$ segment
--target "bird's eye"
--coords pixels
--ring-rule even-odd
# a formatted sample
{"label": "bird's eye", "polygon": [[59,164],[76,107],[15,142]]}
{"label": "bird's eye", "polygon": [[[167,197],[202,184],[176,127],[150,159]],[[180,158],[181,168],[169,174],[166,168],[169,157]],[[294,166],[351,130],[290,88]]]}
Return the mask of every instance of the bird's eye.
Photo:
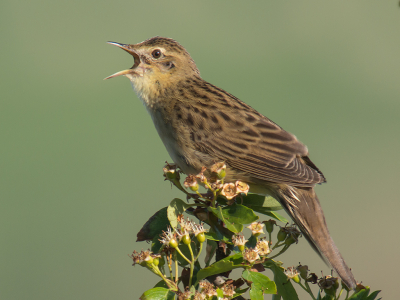
{"label": "bird's eye", "polygon": [[152,56],[156,59],[160,58],[162,53],[161,54],[161,50],[157,49],[155,49],[154,51],[153,49]]}

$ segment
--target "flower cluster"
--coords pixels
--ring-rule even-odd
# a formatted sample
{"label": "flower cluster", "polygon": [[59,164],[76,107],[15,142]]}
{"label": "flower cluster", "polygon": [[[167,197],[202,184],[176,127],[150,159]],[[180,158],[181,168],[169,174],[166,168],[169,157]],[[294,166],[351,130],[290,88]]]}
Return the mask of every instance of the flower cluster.
{"label": "flower cluster", "polygon": [[[217,289],[214,284],[211,283],[205,280],[199,282],[200,291],[196,291],[196,292],[193,299],[196,300],[200,300],[211,299],[215,296],[217,296]],[[232,283],[232,279],[230,282],[227,282],[223,284],[223,285],[219,287],[219,290],[222,291],[224,297],[222,298],[223,300],[232,299],[235,294],[235,287]]]}
{"label": "flower cluster", "polygon": [[[223,162],[218,162],[211,166],[210,170],[210,174],[209,178],[203,173],[208,169],[205,167],[203,167],[200,173],[196,175],[188,175],[184,181],[184,187],[188,188],[197,193],[199,188],[199,182],[210,190],[219,194],[225,197],[229,200],[231,200],[237,196],[242,193],[247,194],[249,191],[249,186],[247,183],[240,181],[224,183],[224,179],[226,175],[226,164]],[[164,169],[164,173],[166,172]]]}
{"label": "flower cluster", "polygon": [[233,199],[241,193],[247,194],[249,190],[249,185],[241,181],[237,181],[234,183],[226,183],[223,185],[220,193],[224,196],[229,200]]}
{"label": "flower cluster", "polygon": [[174,248],[178,248],[179,240],[186,244],[190,243],[190,234],[194,234],[194,235],[198,240],[202,244],[205,240],[205,234],[206,230],[204,229],[203,225],[195,223],[188,218],[186,221],[182,216],[179,220],[180,229],[171,230],[171,227],[168,227],[167,231],[163,231],[163,233],[160,237],[159,241],[166,246]]}
{"label": "flower cluster", "polygon": [[246,248],[245,245],[248,240],[247,241],[242,233],[239,233],[232,236],[232,241],[233,245],[238,247],[241,252],[242,252],[244,260],[248,261],[251,265],[252,264],[263,257],[265,257],[269,254],[271,253],[270,245],[268,241],[264,239],[261,239],[256,243],[255,248]]}

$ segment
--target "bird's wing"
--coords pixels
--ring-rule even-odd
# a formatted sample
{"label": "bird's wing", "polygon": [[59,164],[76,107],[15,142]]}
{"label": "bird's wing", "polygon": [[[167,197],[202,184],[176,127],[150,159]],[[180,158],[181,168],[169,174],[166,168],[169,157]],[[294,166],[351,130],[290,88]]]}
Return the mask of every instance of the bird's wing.
{"label": "bird's wing", "polygon": [[308,149],[295,136],[287,132],[243,102],[222,90],[217,90],[225,97],[231,97],[228,102],[224,101],[220,104],[213,102],[217,109],[206,110],[207,117],[205,122],[201,116],[204,111],[204,105],[200,104],[192,106],[193,112],[191,125],[192,131],[192,136],[195,142],[195,150],[225,161],[230,167],[244,172],[255,178],[269,182],[278,183],[283,183],[295,186],[310,186],[326,181],[323,175],[308,157]]}

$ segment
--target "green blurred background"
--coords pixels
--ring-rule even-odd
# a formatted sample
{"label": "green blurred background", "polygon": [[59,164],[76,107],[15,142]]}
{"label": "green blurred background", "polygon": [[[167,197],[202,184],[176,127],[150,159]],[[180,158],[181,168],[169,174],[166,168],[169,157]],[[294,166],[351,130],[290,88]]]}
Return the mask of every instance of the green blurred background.
{"label": "green blurred background", "polygon": [[[136,299],[158,279],[140,267],[133,268],[127,254],[149,247],[144,243],[136,243],[136,233],[144,222],[158,209],[180,194],[161,179],[161,169],[165,160],[170,160],[144,108],[133,92],[128,79],[120,78],[104,81],[104,77],[131,66],[133,61],[126,53],[106,42],[136,43],[157,35],[175,38],[189,50],[205,79],[237,96],[294,134],[309,147],[311,158],[326,175],[328,183],[317,188],[332,235],[358,280],[382,292],[386,299],[397,297],[399,239],[399,214],[400,84],[400,10],[397,1],[230,1],[70,1],[7,1],[2,1],[0,12],[1,31],[0,184],[1,209],[0,214],[0,298],[5,300],[40,299]],[[304,240],[281,258],[287,266],[306,263],[317,274],[330,272]]]}

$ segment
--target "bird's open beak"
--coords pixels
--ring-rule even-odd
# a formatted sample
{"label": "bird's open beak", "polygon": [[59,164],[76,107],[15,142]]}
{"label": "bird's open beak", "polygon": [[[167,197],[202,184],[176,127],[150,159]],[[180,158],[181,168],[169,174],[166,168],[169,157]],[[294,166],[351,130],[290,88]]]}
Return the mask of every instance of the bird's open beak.
{"label": "bird's open beak", "polygon": [[133,69],[135,69],[140,63],[140,59],[137,53],[132,49],[130,45],[126,44],[122,44],[115,42],[108,42],[108,44],[111,44],[116,46],[124,50],[130,54],[134,57],[134,65],[129,69],[121,71],[104,78],[104,80],[116,77],[121,75],[125,75],[134,73]]}

